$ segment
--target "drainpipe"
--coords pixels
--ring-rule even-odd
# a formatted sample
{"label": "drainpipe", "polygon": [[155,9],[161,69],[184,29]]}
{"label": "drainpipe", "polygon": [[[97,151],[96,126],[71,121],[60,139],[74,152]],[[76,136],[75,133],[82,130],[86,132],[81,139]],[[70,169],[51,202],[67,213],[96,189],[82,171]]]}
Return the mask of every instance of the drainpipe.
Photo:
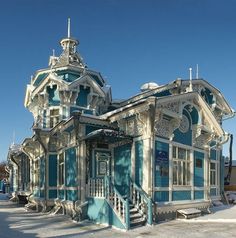
{"label": "drainpipe", "polygon": [[226,178],[226,183],[227,181],[229,185],[230,183],[231,176],[232,166],[232,153],[233,139],[233,134],[230,134],[230,139],[229,154],[229,160],[230,158],[229,163],[228,172]]}

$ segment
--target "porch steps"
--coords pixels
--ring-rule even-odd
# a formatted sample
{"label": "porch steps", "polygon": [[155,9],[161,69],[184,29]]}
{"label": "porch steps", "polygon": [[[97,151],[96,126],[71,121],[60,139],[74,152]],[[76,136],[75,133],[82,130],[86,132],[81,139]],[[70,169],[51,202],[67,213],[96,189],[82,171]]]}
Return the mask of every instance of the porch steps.
{"label": "porch steps", "polygon": [[131,228],[135,228],[140,226],[144,226],[146,223],[146,217],[141,214],[140,213],[136,207],[131,203],[130,204],[130,226]]}

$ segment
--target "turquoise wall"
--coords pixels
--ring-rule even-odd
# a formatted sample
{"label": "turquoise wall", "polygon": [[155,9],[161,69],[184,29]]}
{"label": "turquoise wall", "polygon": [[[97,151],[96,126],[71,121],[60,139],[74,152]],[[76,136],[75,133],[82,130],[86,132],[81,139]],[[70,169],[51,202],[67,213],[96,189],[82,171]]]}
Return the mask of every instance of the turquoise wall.
{"label": "turquoise wall", "polygon": [[[201,187],[205,186],[204,185],[204,153],[198,152],[199,151],[194,151],[194,186]],[[197,163],[201,161],[201,166],[202,164],[201,168],[199,167],[197,167]],[[197,161],[198,159],[198,162]]]}
{"label": "turquoise wall", "polygon": [[85,88],[83,88],[85,87],[81,85],[80,87],[80,91],[76,100],[76,105],[84,107],[87,107],[88,101],[88,97],[87,99],[89,92],[90,94],[90,89],[89,87]]}
{"label": "turquoise wall", "polygon": [[191,200],[191,191],[173,191],[172,195],[172,199],[173,201],[184,200]]}
{"label": "turquoise wall", "polygon": [[105,199],[95,198],[89,198],[88,201],[88,215],[89,219],[97,223],[112,225],[116,227],[121,229],[125,229],[125,227],[113,211],[112,209]]}
{"label": "turquoise wall", "polygon": [[65,185],[68,186],[72,187],[77,185],[77,168],[76,153],[76,149],[73,147],[68,149],[65,152]]}
{"label": "turquoise wall", "polygon": [[192,145],[192,135],[191,124],[191,120],[190,115],[185,111],[187,110],[183,110],[183,114],[188,118],[189,122],[189,129],[186,133],[182,133],[179,129],[176,129],[174,132],[174,136],[173,141],[183,144],[192,146],[190,145]]}
{"label": "turquoise wall", "polygon": [[49,186],[57,186],[57,154],[50,154],[49,157]]}
{"label": "turquoise wall", "polygon": [[160,202],[169,201],[169,191],[156,191],[154,195],[154,198],[155,202]]}
{"label": "turquoise wall", "polygon": [[[49,187],[52,187],[50,186],[56,187],[57,185],[57,154],[50,154],[49,157],[49,167],[48,171],[49,177]],[[57,198],[57,190],[55,189],[51,189],[49,188],[49,192],[48,195],[50,199],[53,198]]]}
{"label": "turquoise wall", "polygon": [[[77,164],[76,153],[76,149],[73,147],[68,149],[65,152],[65,186],[68,187],[76,187],[77,185]],[[70,200],[71,201],[76,201],[78,198],[77,190],[68,190],[66,194],[66,199]]]}
{"label": "turquoise wall", "polygon": [[135,144],[135,180],[136,184],[140,185],[141,186],[142,186],[143,176],[143,142],[141,139],[140,141],[136,141]]}
{"label": "turquoise wall", "polygon": [[131,144],[127,144],[122,146],[114,148],[114,181],[115,185],[119,192],[123,195],[128,194],[129,190],[130,171],[131,163]]}
{"label": "turquoise wall", "polygon": [[48,197],[49,195],[49,199],[57,198],[57,190],[53,189],[54,190],[50,189],[49,192]]}
{"label": "turquoise wall", "polygon": [[216,160],[217,156],[217,151],[212,149],[211,148],[210,155],[210,159],[212,160]]}
{"label": "turquoise wall", "polygon": [[169,144],[167,143],[162,142],[158,141],[155,141],[155,187],[168,187],[169,185]]}
{"label": "turquoise wall", "polygon": [[194,191],[194,199],[204,199],[204,191]]}

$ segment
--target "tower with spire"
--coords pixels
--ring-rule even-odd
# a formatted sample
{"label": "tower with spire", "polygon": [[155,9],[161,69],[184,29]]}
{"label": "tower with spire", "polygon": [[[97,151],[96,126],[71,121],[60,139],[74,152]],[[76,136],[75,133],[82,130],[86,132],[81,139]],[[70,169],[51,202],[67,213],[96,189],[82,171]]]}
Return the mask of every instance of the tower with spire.
{"label": "tower with spire", "polygon": [[68,21],[67,37],[62,39],[60,42],[62,48],[62,52],[59,57],[55,56],[55,52],[53,49],[53,54],[49,59],[49,68],[38,70],[32,78],[31,80],[31,84],[27,85],[27,88],[25,100],[25,107],[29,109],[33,114],[34,118],[34,126],[42,128],[51,128],[61,121],[63,119],[68,118],[72,115],[73,111],[79,111],[83,114],[89,114],[98,115],[107,110],[111,99],[111,90],[99,72],[87,68],[77,50],[77,48],[79,41],[71,37],[71,28],[70,17]]}

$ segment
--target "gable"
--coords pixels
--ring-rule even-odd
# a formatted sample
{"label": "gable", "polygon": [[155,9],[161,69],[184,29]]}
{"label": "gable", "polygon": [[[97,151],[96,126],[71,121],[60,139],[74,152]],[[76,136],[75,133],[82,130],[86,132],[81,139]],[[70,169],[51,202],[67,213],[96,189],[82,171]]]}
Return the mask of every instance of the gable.
{"label": "gable", "polygon": [[93,93],[97,94],[101,97],[105,97],[105,93],[101,88],[99,84],[95,81],[93,79],[89,74],[85,74],[68,85],[68,89],[71,90],[75,89],[73,88],[77,88],[81,85],[85,86],[86,87],[90,87],[92,92]]}
{"label": "gable", "polygon": [[221,136],[225,133],[224,132],[213,113],[208,105],[197,92],[191,92],[193,93],[189,93],[177,95],[170,97],[161,98],[157,99],[157,109],[161,110],[163,114],[168,115],[173,118],[182,118],[183,112],[183,111],[187,106],[190,107],[189,112],[192,121],[192,125],[197,125],[200,127],[205,130],[213,131],[218,135],[216,136]]}

